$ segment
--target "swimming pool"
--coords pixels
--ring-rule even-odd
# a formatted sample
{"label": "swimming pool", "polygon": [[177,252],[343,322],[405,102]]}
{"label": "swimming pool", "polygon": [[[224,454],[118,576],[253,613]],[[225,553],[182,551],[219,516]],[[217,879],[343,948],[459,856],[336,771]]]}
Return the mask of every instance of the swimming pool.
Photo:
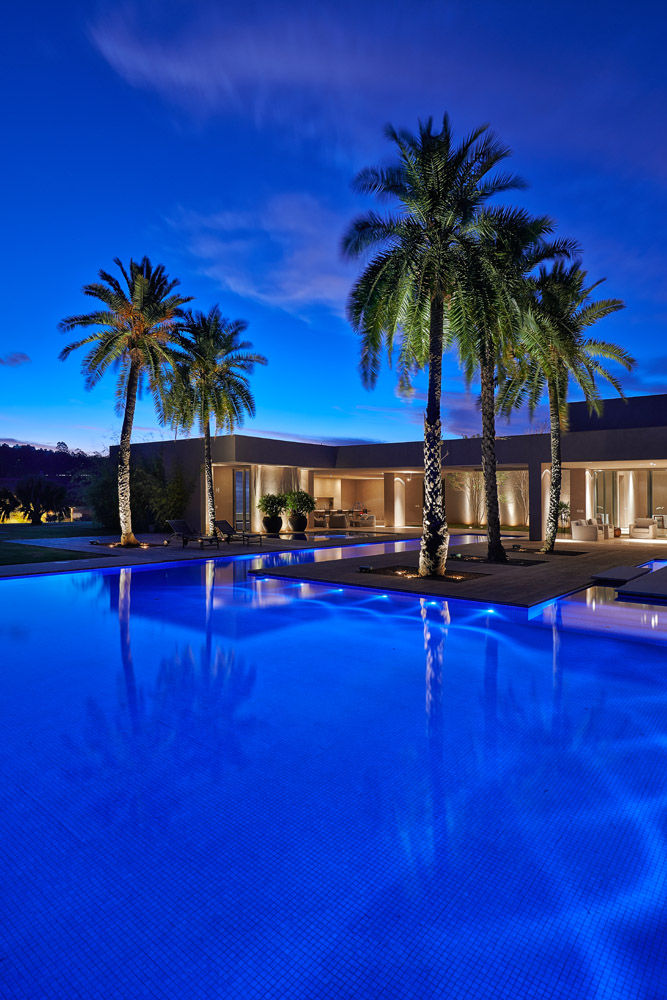
{"label": "swimming pool", "polygon": [[[596,610],[577,594],[528,616],[509,609],[246,576],[250,566],[413,548],[416,542],[402,542],[342,550],[242,556],[164,566],[67,574],[2,581],[0,690],[2,831],[2,998],[98,997],[209,998],[554,998],[620,1000],[667,997],[666,845],[667,697],[663,632],[638,629],[637,605],[625,636],[592,629]],[[611,615],[603,588],[595,588],[603,615]]]}

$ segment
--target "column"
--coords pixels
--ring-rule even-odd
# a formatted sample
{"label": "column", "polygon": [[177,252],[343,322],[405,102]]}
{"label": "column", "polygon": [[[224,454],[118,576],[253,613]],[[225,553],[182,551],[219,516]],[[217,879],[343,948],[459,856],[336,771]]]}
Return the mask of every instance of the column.
{"label": "column", "polygon": [[542,467],[540,461],[531,461],[528,466],[529,478],[529,538],[533,541],[541,541],[543,537],[542,502]]}

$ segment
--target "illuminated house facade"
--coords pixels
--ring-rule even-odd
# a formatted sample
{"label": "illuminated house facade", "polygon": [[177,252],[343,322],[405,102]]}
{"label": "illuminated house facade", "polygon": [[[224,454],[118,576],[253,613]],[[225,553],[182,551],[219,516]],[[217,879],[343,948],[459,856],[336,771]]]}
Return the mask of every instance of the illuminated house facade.
{"label": "illuminated house facade", "polygon": [[[337,445],[296,442],[234,434],[216,437],[212,442],[216,514],[241,528],[261,529],[261,516],[255,506],[260,495],[301,488],[316,496],[318,511],[310,520],[310,526],[328,524],[327,514],[335,514],[331,526],[340,527],[365,510],[378,527],[397,528],[421,525],[423,485],[422,442]],[[570,404],[569,431],[563,435],[563,500],[570,505],[572,520],[598,517],[626,534],[636,518],[655,517],[661,534],[667,535],[667,394],[605,401],[602,417],[590,416],[584,403]],[[543,538],[550,469],[550,439],[548,433],[500,436],[497,442],[501,520],[506,527],[529,524],[530,538]],[[483,509],[478,501],[481,455],[479,438],[443,440],[443,452],[448,520],[453,524],[483,523]],[[132,445],[134,459],[162,457],[168,469],[177,463],[196,484],[186,516],[197,528],[203,521],[203,439],[192,439]]]}

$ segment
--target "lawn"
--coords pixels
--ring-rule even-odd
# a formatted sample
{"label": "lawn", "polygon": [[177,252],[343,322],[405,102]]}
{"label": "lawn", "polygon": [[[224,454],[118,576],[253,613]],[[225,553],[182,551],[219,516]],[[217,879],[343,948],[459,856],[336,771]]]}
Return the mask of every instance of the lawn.
{"label": "lawn", "polygon": [[110,533],[106,530],[90,522],[56,522],[37,525],[14,523],[0,523],[0,541],[21,540],[33,538],[48,538],[97,536]]}
{"label": "lawn", "polygon": [[[67,561],[86,558],[87,554],[79,551],[35,545],[17,544],[12,543],[33,539],[92,537],[107,533],[105,530],[88,522],[45,523],[38,525],[7,523],[0,524],[0,565],[15,565]],[[97,551],[91,552],[91,556],[108,555],[108,553]]]}
{"label": "lawn", "polygon": [[[33,545],[14,544],[0,537],[0,565],[16,565],[34,563],[41,563],[65,561],[86,558],[86,553],[69,550]],[[108,554],[95,552],[95,557]]]}

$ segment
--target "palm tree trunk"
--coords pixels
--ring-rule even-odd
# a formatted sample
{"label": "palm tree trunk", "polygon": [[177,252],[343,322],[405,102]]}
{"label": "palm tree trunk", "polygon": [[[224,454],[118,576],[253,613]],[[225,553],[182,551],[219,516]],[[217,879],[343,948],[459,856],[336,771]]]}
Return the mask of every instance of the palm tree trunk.
{"label": "palm tree trunk", "polygon": [[431,301],[430,315],[428,396],[424,422],[424,492],[423,525],[419,563],[419,576],[444,576],[447,556],[449,536],[447,531],[442,476],[441,424],[440,414],[442,370],[444,303],[441,297]]}
{"label": "palm tree trunk", "polygon": [[131,436],[135,410],[140,368],[139,362],[133,359],[130,364],[130,369],[128,377],[126,404],[121,433],[119,451],[118,478],[119,513],[121,532],[121,546],[138,546],[139,543],[133,533],[131,515],[130,492],[130,456]]}
{"label": "palm tree trunk", "polygon": [[551,381],[548,383],[549,399],[551,442],[551,476],[548,514],[543,552],[553,552],[558,528],[559,507],[561,496],[562,468],[561,459],[561,438],[560,413],[555,385]]}
{"label": "palm tree trunk", "polygon": [[493,563],[507,563],[507,557],[501,541],[499,507],[496,468],[495,435],[495,367],[490,343],[486,343],[483,348],[480,370],[481,376],[481,398],[482,432],[481,448],[487,518],[487,534],[488,540],[487,561]]}
{"label": "palm tree trunk", "polygon": [[206,507],[205,522],[205,530],[207,534],[213,534],[214,529],[215,511],[215,503],[213,481],[210,426],[210,421],[207,418],[204,429],[204,460],[205,482]]}

